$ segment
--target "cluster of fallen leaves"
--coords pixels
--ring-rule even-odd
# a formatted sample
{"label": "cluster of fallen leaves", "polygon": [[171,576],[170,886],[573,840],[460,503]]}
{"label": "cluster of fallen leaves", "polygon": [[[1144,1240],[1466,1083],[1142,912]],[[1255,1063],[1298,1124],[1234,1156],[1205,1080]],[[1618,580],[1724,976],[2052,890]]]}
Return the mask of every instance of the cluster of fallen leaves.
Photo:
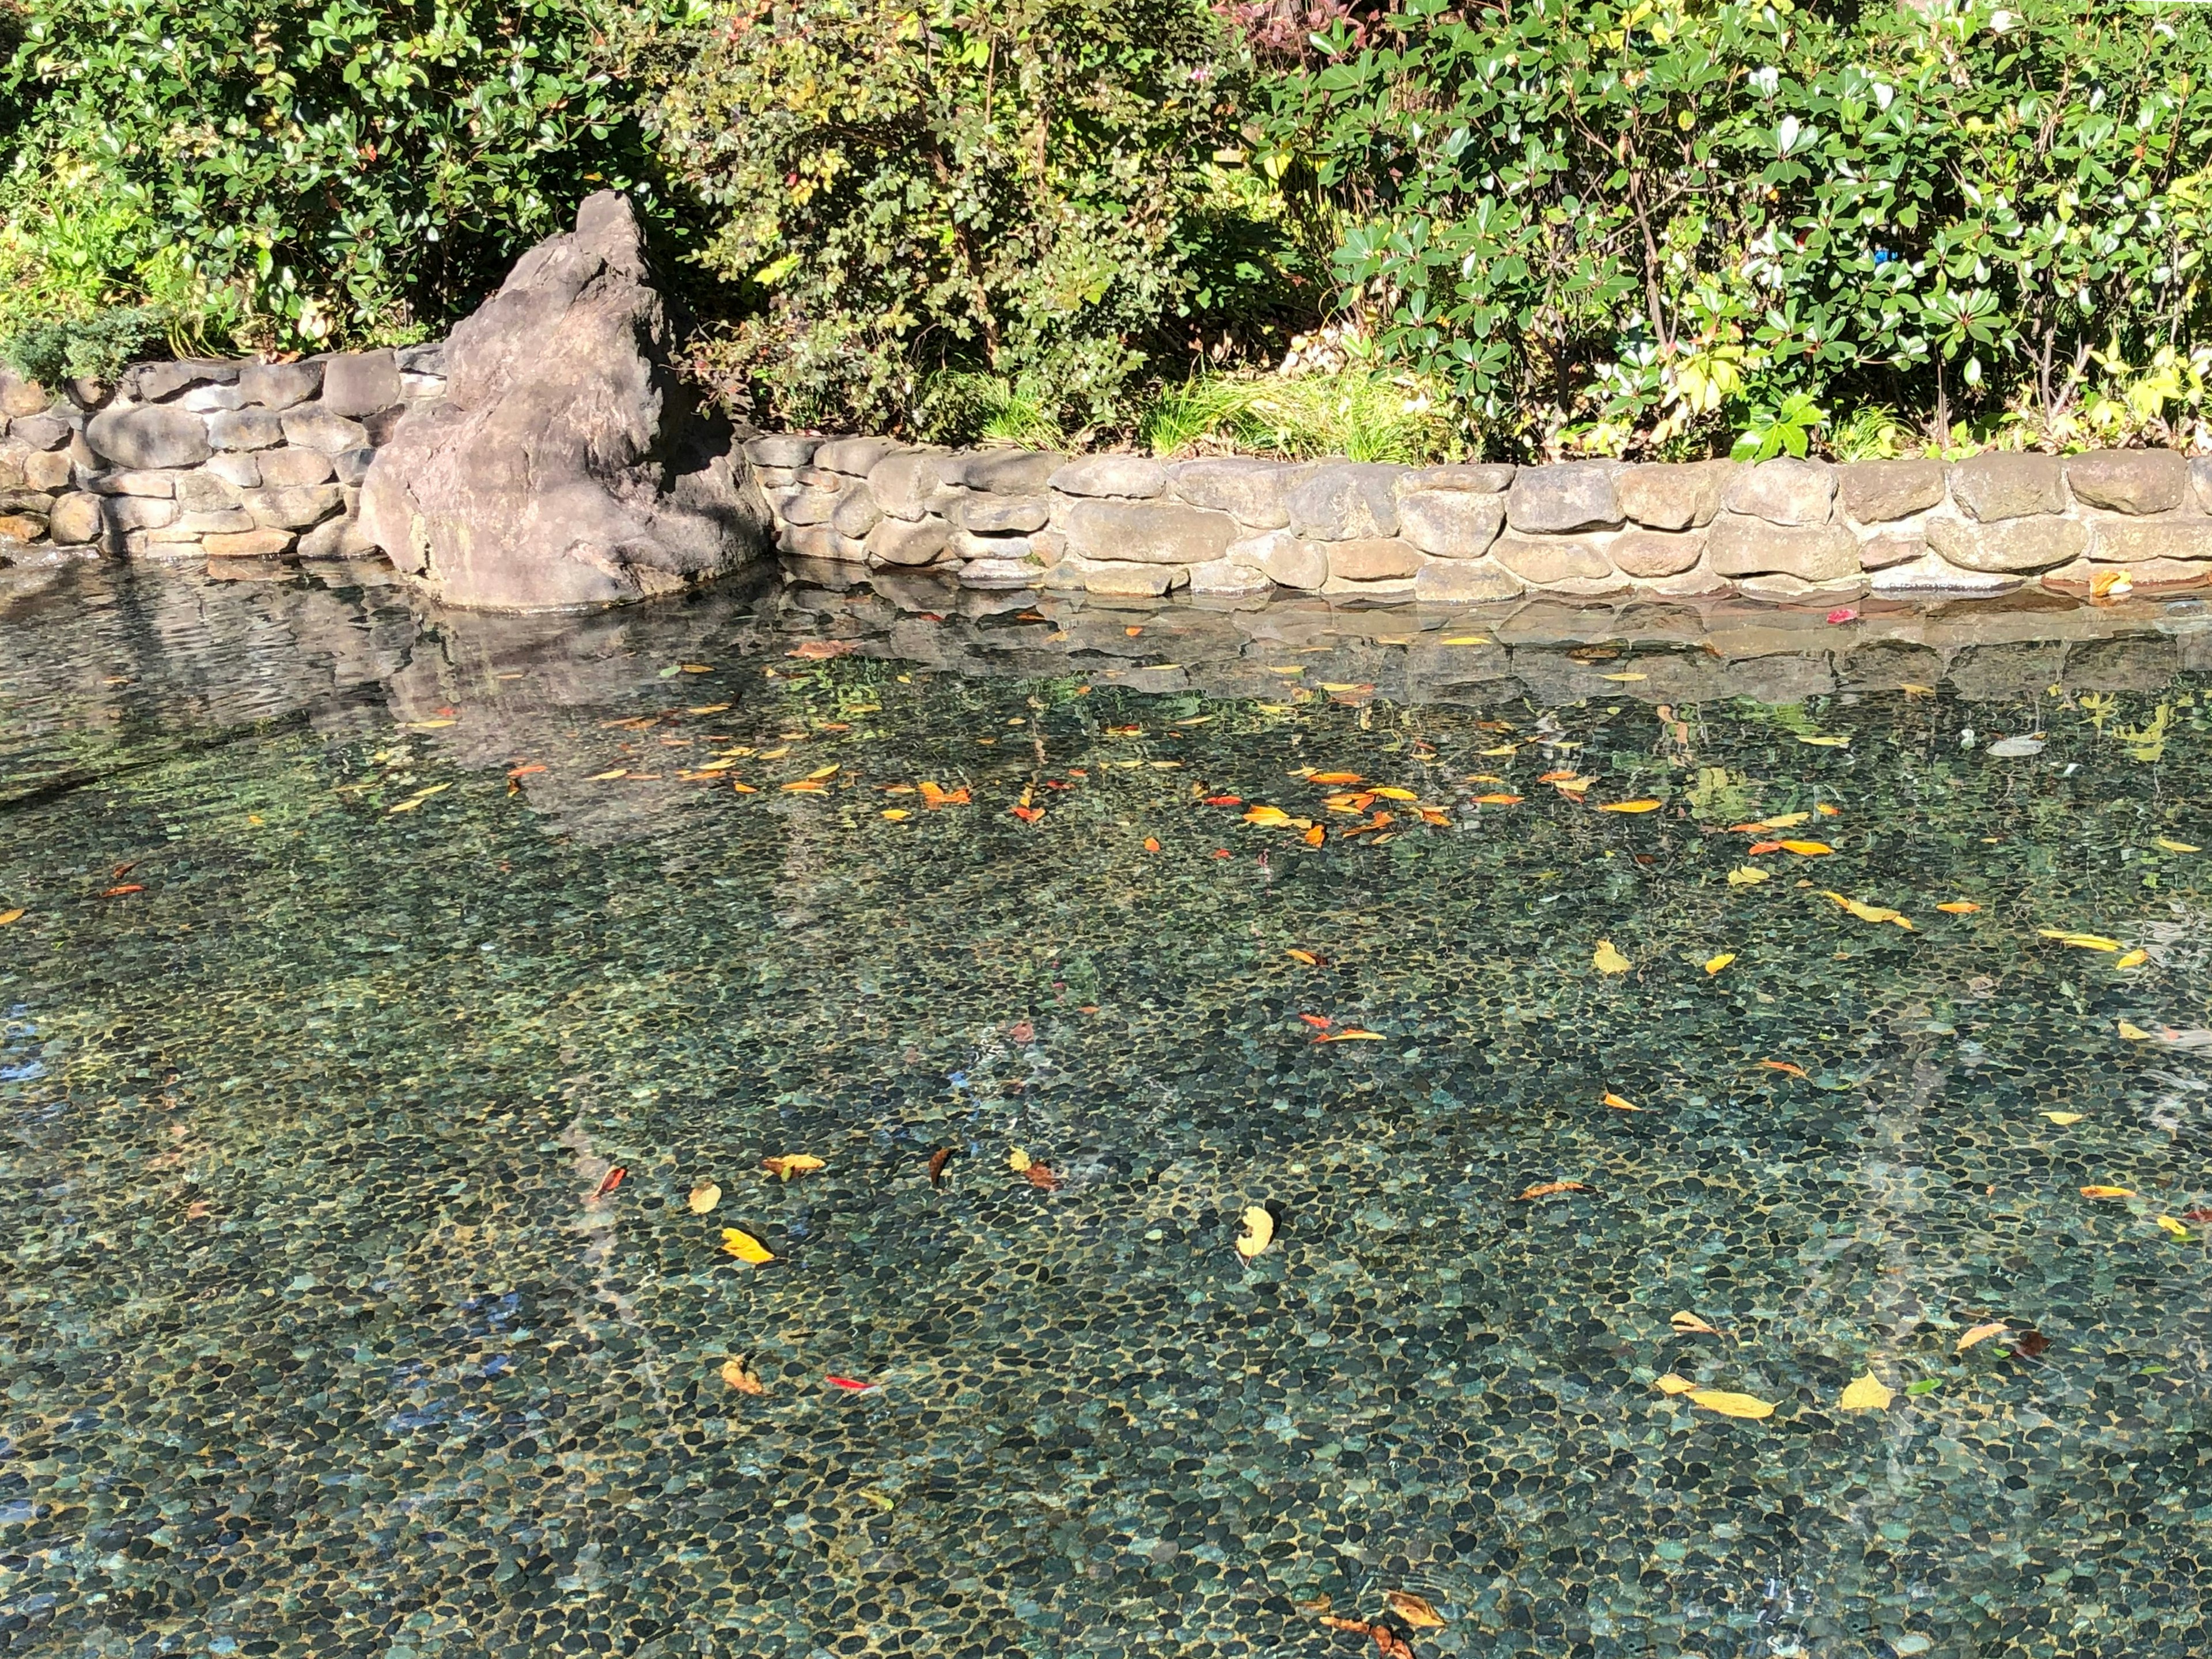
{"label": "cluster of fallen leaves", "polygon": [[[1372,1642],[1381,1659],[1414,1659],[1407,1638],[1383,1620],[1333,1614],[1331,1597],[1322,1595],[1298,1605],[1301,1610],[1313,1613],[1325,1628],[1365,1638]],[[1409,1631],[1444,1628],[1449,1622],[1429,1600],[1415,1593],[1401,1589],[1385,1591],[1382,1598],[1389,1614]]]}

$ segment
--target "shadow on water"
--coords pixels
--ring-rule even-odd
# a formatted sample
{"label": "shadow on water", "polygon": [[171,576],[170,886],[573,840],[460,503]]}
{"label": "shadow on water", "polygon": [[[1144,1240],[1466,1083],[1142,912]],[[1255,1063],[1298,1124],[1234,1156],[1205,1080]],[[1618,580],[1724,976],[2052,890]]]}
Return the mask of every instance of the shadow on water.
{"label": "shadow on water", "polygon": [[[1134,608],[801,571],[652,609],[549,620],[433,614],[379,580],[212,584],[176,573],[86,569],[21,591],[0,620],[0,1218],[14,1255],[0,1333],[0,1645],[78,1655],[1347,1655],[1377,1644],[1322,1620],[1381,1621],[1421,1656],[2168,1656],[2206,1652],[2208,1245],[2212,613],[2199,602],[1868,607],[1847,622],[1775,607]],[[1231,1246],[1254,1205],[1278,1233],[1249,1263]],[[801,1152],[824,1167],[786,1181],[758,1160]],[[775,1257],[750,1267],[720,1248],[738,1227]],[[1889,1402],[1844,1407],[1864,1376]]]}

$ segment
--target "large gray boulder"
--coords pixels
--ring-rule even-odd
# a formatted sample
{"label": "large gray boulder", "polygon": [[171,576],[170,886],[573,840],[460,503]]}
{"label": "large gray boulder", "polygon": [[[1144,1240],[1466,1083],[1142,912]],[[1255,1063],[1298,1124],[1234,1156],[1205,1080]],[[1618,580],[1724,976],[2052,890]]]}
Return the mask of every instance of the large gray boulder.
{"label": "large gray boulder", "polygon": [[526,611],[612,605],[678,591],[750,562],[769,547],[769,515],[723,421],[702,409],[672,368],[672,330],[645,257],[636,222],[626,197],[601,191],[582,204],[574,233],[550,238],[523,256],[498,294],[455,330],[447,346],[446,395],[410,410],[371,464],[362,486],[361,526],[402,572],[439,601],[471,608]]}

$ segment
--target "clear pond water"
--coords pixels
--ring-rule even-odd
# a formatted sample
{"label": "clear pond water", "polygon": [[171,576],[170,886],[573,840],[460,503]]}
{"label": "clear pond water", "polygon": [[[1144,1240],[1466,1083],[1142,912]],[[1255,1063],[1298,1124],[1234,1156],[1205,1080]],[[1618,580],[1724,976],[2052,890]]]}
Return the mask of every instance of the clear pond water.
{"label": "clear pond water", "polygon": [[[3,972],[0,1647],[52,1656],[1165,1655],[1893,1656],[2201,1656],[2212,1495],[2207,1334],[2212,818],[2203,614],[2189,605],[1824,618],[1777,612],[1218,613],[785,586],[613,617],[532,623],[422,616],[395,592],[89,574],[20,597],[0,624]],[[1234,1245],[1253,1206],[1275,1233],[1249,1262]],[[1868,1376],[1887,1405],[1840,1403]]]}

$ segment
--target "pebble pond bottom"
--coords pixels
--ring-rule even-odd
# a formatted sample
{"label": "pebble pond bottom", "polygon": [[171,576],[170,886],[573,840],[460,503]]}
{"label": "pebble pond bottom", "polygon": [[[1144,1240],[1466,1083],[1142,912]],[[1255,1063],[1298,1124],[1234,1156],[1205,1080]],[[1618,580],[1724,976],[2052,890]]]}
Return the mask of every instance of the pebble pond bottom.
{"label": "pebble pond bottom", "polygon": [[1180,674],[1177,611],[1130,613],[1085,651],[1041,611],[1006,672],[948,672],[842,613],[734,597],[487,643],[385,592],[216,589],[144,575],[11,613],[0,644],[0,1651],[59,1656],[1036,1656],[2180,1659],[2211,1652],[2212,1400],[2207,1387],[2212,777],[2204,678],[2165,667],[2102,691],[2070,680],[2063,648],[1966,686],[1663,698],[1691,647],[1603,640],[1434,699],[1392,693],[1388,653],[1488,638],[1475,618],[1442,635],[1251,642],[1249,696],[1133,688]]}

